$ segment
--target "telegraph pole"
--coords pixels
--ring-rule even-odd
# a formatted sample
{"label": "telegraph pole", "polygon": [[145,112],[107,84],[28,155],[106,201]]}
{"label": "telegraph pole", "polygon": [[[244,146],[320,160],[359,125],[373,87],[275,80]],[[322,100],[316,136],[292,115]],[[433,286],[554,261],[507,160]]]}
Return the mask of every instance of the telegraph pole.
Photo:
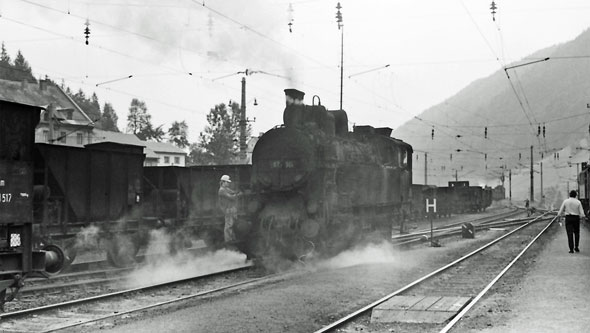
{"label": "telegraph pole", "polygon": [[425,161],[424,168],[425,168],[424,171],[424,185],[427,185],[427,172],[428,168],[427,165],[427,154],[425,151],[424,156]]}
{"label": "telegraph pole", "polygon": [[511,173],[511,168],[509,171],[509,198],[510,202],[512,198],[511,183],[511,178],[512,174]]}
{"label": "telegraph pole", "polygon": [[240,122],[239,121],[240,128],[240,135],[239,139],[240,149],[240,159],[242,163],[245,163],[247,155],[246,131],[246,126],[247,122],[246,117],[246,79],[244,76],[242,79],[241,99]]}
{"label": "telegraph pole", "polygon": [[576,163],[576,184],[578,184],[578,193],[580,193],[580,183],[578,180],[577,182],[578,176],[580,173],[580,163]]}
{"label": "telegraph pole", "polygon": [[533,147],[531,144],[530,149],[530,202],[533,202],[534,200],[534,179],[533,160]]}
{"label": "telegraph pole", "polygon": [[541,156],[540,169],[540,186],[541,184],[540,191],[540,201],[542,202],[544,201],[543,190],[543,161],[544,155],[542,152]]}
{"label": "telegraph pole", "polygon": [[343,110],[343,101],[342,103],[343,97],[343,23],[342,14],[340,10],[342,7],[338,1],[336,8],[337,8],[337,12],[336,16],[338,25],[338,28],[341,32],[341,53],[340,74],[340,110]]}
{"label": "telegraph pole", "polygon": [[54,121],[55,105],[52,103],[50,103],[46,111],[48,115],[49,129],[49,135],[48,140],[47,142],[52,144],[56,143],[54,141],[55,134],[54,136]]}

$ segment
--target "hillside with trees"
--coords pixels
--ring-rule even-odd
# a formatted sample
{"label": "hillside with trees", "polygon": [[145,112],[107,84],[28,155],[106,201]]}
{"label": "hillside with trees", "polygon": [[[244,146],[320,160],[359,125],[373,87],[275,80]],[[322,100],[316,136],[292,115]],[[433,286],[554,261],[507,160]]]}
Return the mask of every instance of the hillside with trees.
{"label": "hillside with trees", "polygon": [[[590,31],[586,31],[574,40],[540,50],[521,60],[502,68],[488,77],[475,81],[447,100],[426,110],[394,131],[393,136],[412,144],[416,151],[414,159],[414,182],[425,183],[424,169],[428,169],[428,184],[445,184],[456,177],[480,184],[498,183],[509,169],[514,174],[530,172],[531,152],[536,174],[540,172],[538,163],[543,157],[546,170],[570,168],[572,164],[579,163],[576,151],[584,150],[587,154],[590,119],[590,80],[586,77],[590,70]],[[555,183],[563,182],[565,175],[554,178]]]}

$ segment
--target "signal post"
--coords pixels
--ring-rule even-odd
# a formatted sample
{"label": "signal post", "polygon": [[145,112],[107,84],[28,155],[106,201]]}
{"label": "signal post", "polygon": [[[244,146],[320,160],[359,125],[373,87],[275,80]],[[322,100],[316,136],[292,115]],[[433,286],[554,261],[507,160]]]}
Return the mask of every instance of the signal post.
{"label": "signal post", "polygon": [[436,215],[436,199],[435,197],[433,198],[426,198],[426,211],[428,215],[430,223],[431,230],[430,235],[430,243],[431,247],[439,247],[440,245],[436,242],[434,241],[433,234],[433,218],[435,213]]}

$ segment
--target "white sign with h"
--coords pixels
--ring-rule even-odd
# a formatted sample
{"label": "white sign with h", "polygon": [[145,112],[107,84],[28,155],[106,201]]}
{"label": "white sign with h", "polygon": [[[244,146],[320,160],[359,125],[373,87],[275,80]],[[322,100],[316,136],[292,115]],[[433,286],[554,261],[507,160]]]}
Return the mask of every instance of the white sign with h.
{"label": "white sign with h", "polygon": [[436,198],[432,199],[433,201],[432,205],[427,197],[426,199],[426,211],[427,213],[430,212],[431,207],[432,208],[434,213],[436,213]]}

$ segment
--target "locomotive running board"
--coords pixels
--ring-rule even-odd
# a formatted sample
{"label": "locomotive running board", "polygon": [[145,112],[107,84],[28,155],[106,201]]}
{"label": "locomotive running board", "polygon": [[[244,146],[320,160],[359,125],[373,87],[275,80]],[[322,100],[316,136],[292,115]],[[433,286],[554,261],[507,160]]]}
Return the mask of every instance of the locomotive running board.
{"label": "locomotive running board", "polygon": [[445,322],[457,314],[473,297],[423,296],[395,296],[374,308],[372,312],[371,322],[386,323],[400,322],[407,323],[431,323],[436,324]]}

